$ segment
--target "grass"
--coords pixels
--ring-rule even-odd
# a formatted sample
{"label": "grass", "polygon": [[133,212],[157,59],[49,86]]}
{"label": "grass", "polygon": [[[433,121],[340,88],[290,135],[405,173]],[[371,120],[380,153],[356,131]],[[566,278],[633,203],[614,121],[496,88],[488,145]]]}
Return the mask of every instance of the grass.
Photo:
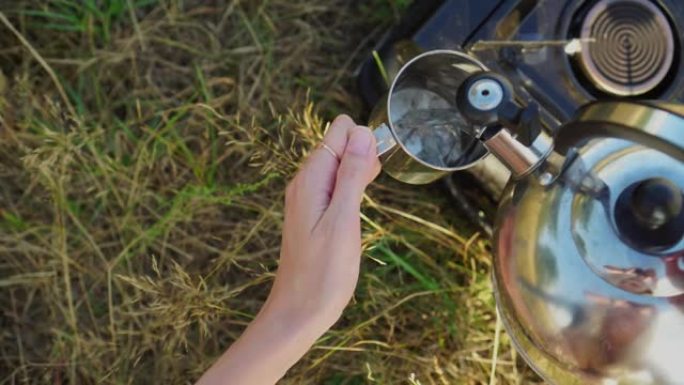
{"label": "grass", "polygon": [[[276,270],[282,220],[282,197],[285,184],[303,158],[321,137],[327,123],[340,111],[361,117],[361,104],[355,96],[351,72],[385,30],[408,6],[406,1],[375,0],[370,2],[307,0],[231,1],[167,0],[39,1],[0,2],[0,196],[0,384],[126,384],[191,383],[235,340],[263,303]],[[363,210],[365,259],[356,296],[340,321],[284,379],[283,384],[527,384],[535,378],[514,353],[505,334],[499,338],[489,273],[490,255],[488,240],[462,225],[448,198],[433,188],[408,188],[383,175],[368,191]]]}

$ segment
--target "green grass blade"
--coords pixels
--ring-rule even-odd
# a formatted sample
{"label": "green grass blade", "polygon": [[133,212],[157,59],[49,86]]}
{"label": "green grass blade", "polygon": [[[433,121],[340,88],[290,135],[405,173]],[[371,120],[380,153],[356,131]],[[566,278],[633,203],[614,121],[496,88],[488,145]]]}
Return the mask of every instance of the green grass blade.
{"label": "green grass blade", "polygon": [[440,289],[439,284],[433,279],[425,275],[420,272],[406,260],[392,251],[391,249],[384,244],[379,244],[376,248],[380,251],[387,257],[396,265],[401,268],[421,283],[426,289],[435,291]]}
{"label": "green grass blade", "polygon": [[42,24],[30,23],[31,28],[45,30],[51,30],[65,32],[84,32],[85,30],[84,26],[67,24],[51,23]]}
{"label": "green grass blade", "polygon": [[373,50],[372,54],[375,62],[382,77],[385,82],[385,83],[388,87],[390,84],[390,80],[388,74],[384,65],[377,51]]}
{"label": "green grass blade", "polygon": [[79,19],[75,16],[71,14],[67,14],[63,13],[39,10],[23,10],[18,13],[26,16],[37,17],[48,19],[67,21],[77,23],[79,22]]}

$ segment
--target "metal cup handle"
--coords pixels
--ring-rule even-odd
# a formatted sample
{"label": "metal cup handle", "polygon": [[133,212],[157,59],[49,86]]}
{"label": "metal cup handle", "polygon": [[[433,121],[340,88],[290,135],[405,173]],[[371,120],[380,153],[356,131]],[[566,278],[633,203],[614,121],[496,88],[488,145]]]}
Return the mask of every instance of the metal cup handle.
{"label": "metal cup handle", "polygon": [[397,142],[389,127],[385,122],[376,127],[373,131],[376,141],[377,156],[380,157],[388,152],[394,148],[397,144]]}

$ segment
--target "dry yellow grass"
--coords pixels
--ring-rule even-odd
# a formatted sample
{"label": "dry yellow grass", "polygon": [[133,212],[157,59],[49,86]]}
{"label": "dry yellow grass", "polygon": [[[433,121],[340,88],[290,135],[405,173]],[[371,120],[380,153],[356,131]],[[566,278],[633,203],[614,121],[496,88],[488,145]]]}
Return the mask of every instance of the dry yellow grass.
{"label": "dry yellow grass", "polygon": [[[335,115],[344,111],[359,116],[360,106],[352,85],[351,70],[403,8],[406,2],[372,1],[279,0],[261,1],[137,0],[75,1],[55,0],[0,2],[0,166],[0,384],[134,384],[191,383],[240,333],[264,301],[276,268],[281,229],[283,185]],[[282,381],[286,384],[526,384],[532,373],[515,356],[505,335],[499,339],[489,274],[488,241],[461,225],[447,198],[435,188],[408,188],[383,176],[370,188],[363,208],[365,256],[357,294],[342,319]]]}

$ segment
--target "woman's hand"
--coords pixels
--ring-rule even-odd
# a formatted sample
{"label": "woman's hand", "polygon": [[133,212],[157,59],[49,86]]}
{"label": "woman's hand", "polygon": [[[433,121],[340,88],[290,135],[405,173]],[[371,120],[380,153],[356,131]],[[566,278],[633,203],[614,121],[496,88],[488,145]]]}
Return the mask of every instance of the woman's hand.
{"label": "woman's hand", "polygon": [[333,122],[323,141],[329,149],[321,147],[314,151],[288,186],[285,201],[285,218],[279,267],[272,290],[263,308],[241,337],[200,380],[197,384],[230,384],[251,385],[273,384],[301,357],[322,334],[336,322],[352,296],[358,279],[361,251],[360,206],[364,190],[380,171],[380,165],[377,159],[374,137],[368,128],[357,126],[348,116],[340,116]]}
{"label": "woman's hand", "polygon": [[358,279],[361,250],[360,205],[365,188],[379,173],[380,167],[376,154],[374,137],[368,128],[356,126],[350,118],[343,116],[335,120],[323,141],[334,152],[341,155],[340,161],[324,148],[317,149],[306,162],[286,190],[285,217],[280,262],[276,279],[264,311],[276,313],[285,319],[306,324],[320,334],[326,331],[339,317],[352,296]]}

